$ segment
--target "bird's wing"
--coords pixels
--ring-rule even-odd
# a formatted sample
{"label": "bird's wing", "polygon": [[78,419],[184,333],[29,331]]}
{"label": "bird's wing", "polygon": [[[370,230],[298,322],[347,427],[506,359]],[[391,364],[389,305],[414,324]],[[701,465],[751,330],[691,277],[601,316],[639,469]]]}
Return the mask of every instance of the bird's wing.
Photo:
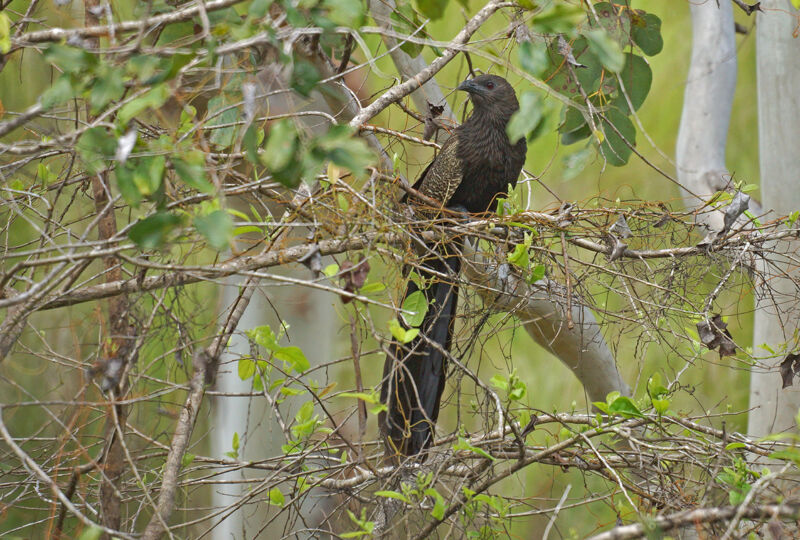
{"label": "bird's wing", "polygon": [[462,180],[462,166],[457,154],[458,141],[458,134],[453,134],[443,145],[439,153],[423,173],[414,187],[423,194],[440,201],[446,206],[455,193]]}

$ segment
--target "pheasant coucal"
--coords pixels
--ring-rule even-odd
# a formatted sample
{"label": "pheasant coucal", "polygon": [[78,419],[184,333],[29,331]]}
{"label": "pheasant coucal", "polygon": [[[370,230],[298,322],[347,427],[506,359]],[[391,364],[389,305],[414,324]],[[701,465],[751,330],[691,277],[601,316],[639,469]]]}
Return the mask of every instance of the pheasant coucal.
{"label": "pheasant coucal", "polygon": [[[458,293],[456,281],[460,268],[457,240],[451,240],[448,245],[440,243],[428,246],[428,254],[417,271],[426,287],[422,289],[429,306],[420,328],[420,334],[408,344],[393,343],[385,361],[381,399],[388,409],[378,418],[389,453],[411,456],[423,451],[431,444],[445,382],[447,356],[451,345]],[[509,184],[514,187],[525,160],[527,146],[524,138],[512,145],[506,133],[506,127],[512,114],[520,108],[514,90],[504,78],[494,75],[482,75],[463,82],[457,89],[468,92],[473,105],[472,115],[456,129],[413,186],[420,193],[442,202],[443,206],[463,212],[481,213],[496,209],[498,196],[504,196]],[[404,298],[421,289],[415,281],[410,280]]]}

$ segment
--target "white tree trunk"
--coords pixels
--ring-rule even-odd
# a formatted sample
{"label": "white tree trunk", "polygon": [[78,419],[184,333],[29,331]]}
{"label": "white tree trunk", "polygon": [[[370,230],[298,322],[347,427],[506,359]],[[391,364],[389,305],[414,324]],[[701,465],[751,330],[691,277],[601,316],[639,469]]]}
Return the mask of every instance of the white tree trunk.
{"label": "white tree trunk", "polygon": [[[763,208],[771,212],[766,219],[775,219],[800,209],[800,40],[793,37],[797,22],[797,11],[792,8],[789,0],[766,0],[761,2],[763,11],[756,16],[760,175]],[[768,354],[759,346],[765,343],[777,352],[786,341],[789,353],[798,344],[794,335],[798,328],[798,313],[797,290],[791,281],[800,279],[797,269],[773,260],[767,269],[773,276],[758,289],[754,328],[754,354]],[[800,403],[800,389],[797,385],[781,390],[781,378],[776,368],[782,358],[764,360],[772,369],[754,369],[751,376],[749,434],[756,437],[793,428]],[[797,243],[786,252],[796,252]],[[774,293],[765,295],[767,287]],[[781,271],[788,272],[783,276],[777,274]]]}
{"label": "white tree trunk", "polygon": [[[683,107],[676,148],[676,159],[678,182],[686,188],[681,194],[688,209],[696,207],[717,191],[725,188],[729,179],[725,164],[725,150],[737,74],[735,35],[731,1],[690,2],[692,21],[692,56],[686,84]],[[700,216],[700,222],[715,232],[722,229],[722,213],[713,213]]]}

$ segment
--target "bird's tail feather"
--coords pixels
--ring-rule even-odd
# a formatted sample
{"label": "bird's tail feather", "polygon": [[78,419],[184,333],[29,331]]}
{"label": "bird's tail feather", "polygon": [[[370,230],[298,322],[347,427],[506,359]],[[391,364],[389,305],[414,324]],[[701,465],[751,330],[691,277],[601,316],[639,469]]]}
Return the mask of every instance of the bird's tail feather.
{"label": "bird's tail feather", "polygon": [[[388,409],[378,418],[388,450],[394,454],[409,456],[419,454],[431,444],[445,382],[447,353],[451,345],[458,293],[456,278],[460,269],[460,260],[457,254],[441,254],[425,263],[425,268],[416,269],[427,287],[422,290],[429,305],[420,328],[420,335],[405,345],[394,343],[385,361],[381,399]],[[405,298],[421,288],[414,281],[409,280]]]}

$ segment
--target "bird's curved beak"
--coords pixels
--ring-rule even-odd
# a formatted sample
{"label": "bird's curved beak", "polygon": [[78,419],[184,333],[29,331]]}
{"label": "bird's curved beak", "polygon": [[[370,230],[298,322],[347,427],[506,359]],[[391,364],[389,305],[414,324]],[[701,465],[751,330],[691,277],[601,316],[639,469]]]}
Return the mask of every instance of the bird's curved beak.
{"label": "bird's curved beak", "polygon": [[464,92],[473,93],[477,91],[477,85],[471,80],[466,80],[461,83],[457,88],[457,90],[466,91]]}

